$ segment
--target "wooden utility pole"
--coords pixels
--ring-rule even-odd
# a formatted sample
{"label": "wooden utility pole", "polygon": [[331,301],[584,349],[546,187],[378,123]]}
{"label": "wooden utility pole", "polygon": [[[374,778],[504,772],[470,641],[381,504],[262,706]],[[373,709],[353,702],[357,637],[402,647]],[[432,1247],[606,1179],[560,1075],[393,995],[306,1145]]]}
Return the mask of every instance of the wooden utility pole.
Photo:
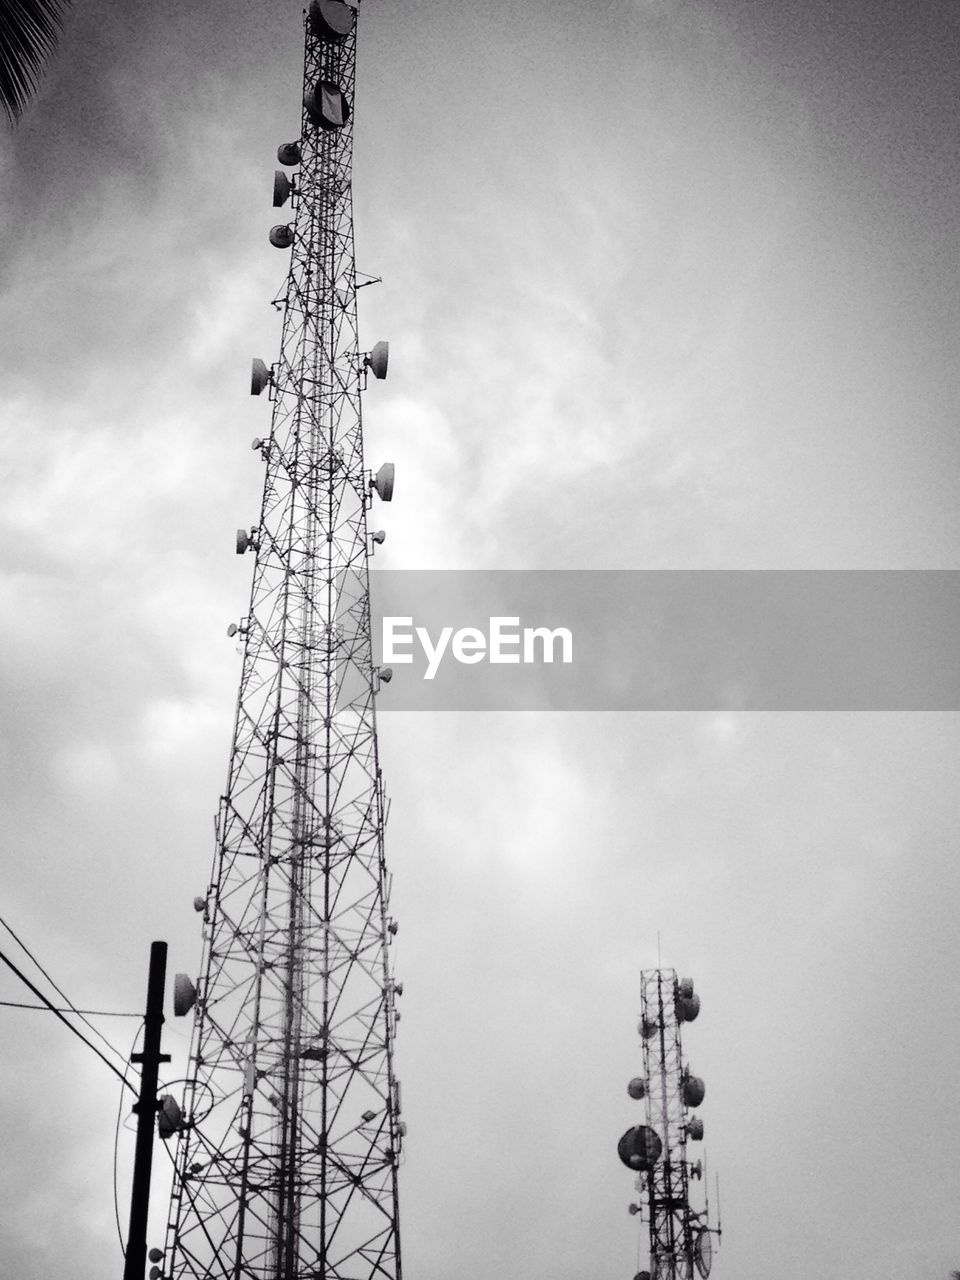
{"label": "wooden utility pole", "polygon": [[154,941],[151,946],[145,1021],[144,1047],[142,1052],[132,1055],[131,1061],[142,1066],[138,1101],[132,1109],[138,1118],[129,1228],[125,1259],[124,1280],[144,1280],[147,1246],[146,1240],[155,1122],[157,1111],[157,1091],[159,1066],[170,1061],[170,1055],[161,1053],[161,1042],[167,949],[166,941]]}

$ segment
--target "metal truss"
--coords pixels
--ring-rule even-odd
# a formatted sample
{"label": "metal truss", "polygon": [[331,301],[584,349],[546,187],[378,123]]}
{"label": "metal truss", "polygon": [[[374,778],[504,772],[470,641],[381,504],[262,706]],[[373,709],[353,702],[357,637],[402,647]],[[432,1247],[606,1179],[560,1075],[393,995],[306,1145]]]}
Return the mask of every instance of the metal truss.
{"label": "metal truss", "polygon": [[[401,1280],[396,1174],[404,1129],[393,1063],[397,987],[390,973],[389,879],[384,859],[385,798],[378,759],[369,595],[367,513],[373,496],[363,454],[360,394],[365,372],[358,346],[351,182],[352,118],[333,128],[304,105],[289,275],[276,304],[284,313],[280,357],[270,374],[271,432],[260,448],[266,470],[259,524],[248,536],[256,555],[249,609],[241,624],[243,661],[227,787],[220,803],[215,861],[205,907],[204,953],[176,1160],[162,1276],[262,1280]],[[327,39],[306,20],[304,102],[318,83],[337,86],[352,109],[355,86],[355,24],[342,40]]]}
{"label": "metal truss", "polygon": [[704,1277],[709,1273],[711,1236],[706,1211],[695,1211],[690,1204],[691,1179],[702,1177],[701,1162],[691,1163],[687,1156],[687,1141],[703,1138],[703,1123],[690,1115],[690,1108],[703,1099],[703,1082],[692,1076],[683,1060],[680,1023],[693,1020],[699,1009],[699,997],[694,995],[692,981],[678,981],[674,970],[648,970],[641,973],[642,1009],[640,1027],[643,1058],[643,1094],[646,1100],[646,1125],[656,1134],[661,1150],[637,1181],[637,1188],[646,1199],[650,1257],[649,1280],[693,1280],[694,1275]]}

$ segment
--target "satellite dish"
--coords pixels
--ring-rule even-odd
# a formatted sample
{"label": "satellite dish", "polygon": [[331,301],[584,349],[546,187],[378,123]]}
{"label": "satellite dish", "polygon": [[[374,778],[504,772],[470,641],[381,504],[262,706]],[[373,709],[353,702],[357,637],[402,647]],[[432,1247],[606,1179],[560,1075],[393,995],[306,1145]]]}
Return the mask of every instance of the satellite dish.
{"label": "satellite dish", "polygon": [[239,629],[238,625],[234,623],[230,623],[228,627],[226,633],[228,638],[232,638],[238,633]]}
{"label": "satellite dish", "polygon": [[662,1142],[655,1130],[645,1125],[637,1125],[626,1131],[618,1142],[618,1156],[629,1169],[637,1171],[648,1171],[662,1154]]}
{"label": "satellite dish", "polygon": [[272,380],[272,372],[261,358],[253,358],[251,369],[251,395],[259,396]]}
{"label": "satellite dish", "polygon": [[632,1217],[633,1216],[640,1212],[640,1206],[635,1203],[631,1203],[628,1207],[628,1211]]}
{"label": "satellite dish", "polygon": [[236,530],[236,554],[243,555],[250,546],[250,538],[247,530],[241,528]]}
{"label": "satellite dish", "polygon": [[162,1250],[153,1247],[148,1254],[148,1260],[155,1263],[162,1261],[163,1255]]}
{"label": "satellite dish", "polygon": [[207,902],[206,898],[197,895],[193,900],[193,907],[195,911],[199,913],[205,911],[207,906]]}
{"label": "satellite dish", "polygon": [[175,1016],[180,1017],[185,1016],[193,1007],[196,1002],[197,994],[196,987],[187,974],[179,973],[174,977],[173,996],[173,1006]]}
{"label": "satellite dish", "polygon": [[628,1082],[627,1091],[629,1096],[635,1100],[641,1100],[645,1095],[646,1089],[645,1082],[642,1078],[636,1077]]}
{"label": "satellite dish", "polygon": [[704,1135],[704,1125],[702,1119],[698,1117],[692,1117],[686,1127],[688,1137],[693,1140],[698,1141],[702,1140]]}
{"label": "satellite dish", "polygon": [[274,170],[273,195],[273,207],[281,207],[289,197],[293,189],[293,185],[282,170]]}
{"label": "satellite dish", "polygon": [[705,1085],[703,1080],[690,1075],[683,1083],[683,1099],[685,1106],[696,1107],[702,1103],[705,1096]]}
{"label": "satellite dish", "polygon": [[256,451],[262,450],[264,445],[264,441],[260,438],[256,436],[251,443],[251,450]]}
{"label": "satellite dish", "polygon": [[311,30],[316,37],[337,43],[342,42],[352,31],[356,21],[356,12],[342,0],[312,0],[309,12]]}
{"label": "satellite dish", "polygon": [[350,105],[342,89],[332,82],[321,80],[304,94],[304,105],[313,123],[325,131],[338,130],[346,124],[350,117]]}
{"label": "satellite dish", "polygon": [[403,985],[402,981],[400,982],[394,982],[394,993],[398,996],[402,996],[403,992]]}
{"label": "satellite dish", "polygon": [[277,152],[277,158],[280,163],[288,167],[292,167],[300,164],[302,157],[301,149],[298,142],[293,142],[280,145]]}
{"label": "satellite dish", "polygon": [[162,1269],[158,1266],[152,1266],[148,1274],[148,1280],[162,1280]]}
{"label": "satellite dish", "polygon": [[648,1271],[640,1271],[634,1278],[634,1280],[651,1280],[651,1273]]}
{"label": "satellite dish", "polygon": [[387,376],[389,345],[387,341],[381,341],[376,343],[370,353],[365,357],[364,364],[371,369],[375,378],[381,380]]}
{"label": "satellite dish", "polygon": [[695,1020],[699,1013],[701,1005],[699,994],[695,993],[688,998],[680,997],[677,1002],[677,1014],[680,1021],[691,1022]]}
{"label": "satellite dish", "polygon": [[395,465],[391,463],[385,463],[379,469],[372,483],[380,498],[385,502],[390,502],[392,498],[395,478]]}
{"label": "satellite dish", "polygon": [[690,978],[682,978],[678,984],[678,993],[681,998],[688,999],[692,997],[694,992],[694,981]]}
{"label": "satellite dish", "polygon": [[182,1126],[182,1110],[172,1095],[164,1095],[159,1099],[158,1112],[158,1132],[160,1137],[165,1140],[170,1138]]}
{"label": "satellite dish", "polygon": [[398,924],[395,920],[391,920],[387,927],[387,932],[392,936],[396,936],[398,929]]}
{"label": "satellite dish", "polygon": [[382,545],[385,541],[386,537],[386,532],[382,530],[378,530],[371,534],[371,538],[372,542],[378,545]]}
{"label": "satellite dish", "polygon": [[712,1240],[709,1228],[701,1228],[694,1244],[694,1258],[698,1272],[702,1280],[706,1280],[709,1275],[712,1263]]}
{"label": "satellite dish", "polygon": [[643,1039],[650,1039],[657,1031],[659,1027],[658,1021],[654,1019],[648,1019],[646,1018],[641,1021],[638,1028]]}
{"label": "satellite dish", "polygon": [[392,668],[387,666],[379,668],[379,678],[382,683],[388,683],[392,680],[394,673]]}
{"label": "satellite dish", "polygon": [[270,229],[269,238],[270,243],[275,247],[282,249],[288,248],[293,244],[294,238],[294,233],[292,228],[288,225],[277,225]]}

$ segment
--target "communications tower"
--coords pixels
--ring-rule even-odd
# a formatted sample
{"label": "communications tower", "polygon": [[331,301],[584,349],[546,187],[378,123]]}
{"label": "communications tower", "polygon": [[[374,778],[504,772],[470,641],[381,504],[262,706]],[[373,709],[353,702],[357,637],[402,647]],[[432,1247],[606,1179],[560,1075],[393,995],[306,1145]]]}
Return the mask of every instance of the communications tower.
{"label": "communications tower", "polygon": [[690,1203],[694,1185],[703,1179],[703,1161],[689,1159],[688,1143],[703,1141],[704,1121],[691,1112],[705,1100],[705,1082],[692,1074],[682,1055],[681,1024],[692,1022],[700,1011],[700,999],[690,978],[677,979],[674,970],[655,969],[641,973],[642,1010],[639,1028],[642,1046],[643,1074],[630,1080],[627,1091],[631,1099],[645,1101],[645,1123],[630,1127],[620,1140],[617,1152],[625,1165],[637,1173],[636,1187],[640,1201],[630,1205],[630,1212],[646,1220],[649,1239],[649,1270],[640,1270],[633,1280],[693,1280],[695,1274],[705,1280],[711,1269],[713,1237],[721,1230],[710,1226],[708,1201],[698,1210]]}
{"label": "communications tower", "polygon": [[384,535],[367,531],[372,501],[392,498],[393,464],[371,475],[364,461],[360,400],[369,373],[386,376],[387,344],[362,354],[358,346],[351,180],[357,0],[314,0],[306,17],[301,137],[279,148],[273,204],[292,202],[292,219],[269,232],[272,245],[291,252],[287,281],[275,302],[283,317],[280,355],[273,367],[254,360],[251,390],[273,402],[269,437],[254,442],[266,469],[258,524],[237,534],[237,552],[255,555],[249,612],[230,632],[242,638],[243,660],[227,786],[219,806],[215,860],[207,893],[193,904],[204,914],[203,962],[198,984],[178,979],[174,1011],[185,1014],[195,999],[189,1073],[182,1100],[162,1099],[159,1131],[176,1139],[175,1172],[164,1252],[152,1252],[154,1280],[368,1280],[401,1280],[396,1172],[404,1133],[393,1060],[397,994],[390,963],[389,879],[384,858],[385,798],[378,759],[375,700],[387,672],[372,665],[368,556]]}

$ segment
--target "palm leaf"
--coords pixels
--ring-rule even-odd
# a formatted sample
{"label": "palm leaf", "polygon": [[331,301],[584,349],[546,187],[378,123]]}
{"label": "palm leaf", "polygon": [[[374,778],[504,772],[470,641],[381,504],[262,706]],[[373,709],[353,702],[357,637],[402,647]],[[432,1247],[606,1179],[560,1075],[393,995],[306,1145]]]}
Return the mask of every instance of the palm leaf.
{"label": "palm leaf", "polygon": [[13,123],[19,119],[28,100],[36,92],[44,65],[55,47],[58,33],[63,24],[63,12],[69,0],[1,0],[0,5],[0,105]]}

